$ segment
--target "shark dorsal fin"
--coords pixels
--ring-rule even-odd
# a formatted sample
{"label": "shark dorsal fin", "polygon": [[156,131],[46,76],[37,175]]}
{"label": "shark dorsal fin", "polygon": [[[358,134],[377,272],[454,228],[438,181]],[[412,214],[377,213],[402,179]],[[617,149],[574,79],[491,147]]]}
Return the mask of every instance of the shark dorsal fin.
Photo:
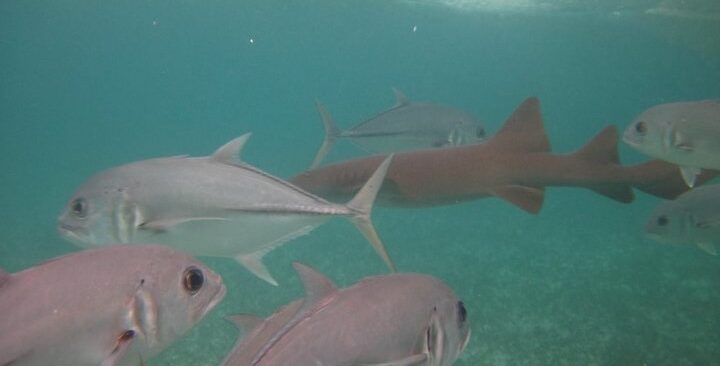
{"label": "shark dorsal fin", "polygon": [[543,122],[540,110],[540,103],[538,97],[529,97],[518,106],[512,114],[505,122],[498,133],[488,142],[497,145],[498,149],[507,150],[529,152],[550,152],[550,144],[544,129]]}
{"label": "shark dorsal fin", "polygon": [[227,316],[225,319],[230,322],[234,324],[243,334],[247,335],[264,322],[264,319],[254,315],[246,314],[238,314],[236,315]]}
{"label": "shark dorsal fin", "polygon": [[396,88],[393,87],[392,89],[396,99],[396,102],[394,107],[397,107],[409,104],[410,102],[409,98],[401,91]]}
{"label": "shark dorsal fin", "polygon": [[293,266],[297,272],[304,287],[306,295],[305,302],[314,304],[315,303],[333,292],[338,291],[331,280],[319,272],[310,267],[295,261]]}
{"label": "shark dorsal fin", "polygon": [[239,137],[234,139],[217,149],[212,155],[212,159],[222,162],[228,163],[232,163],[239,162],[242,150],[244,146],[250,137],[252,133],[246,133]]}
{"label": "shark dorsal fin", "polygon": [[619,164],[620,161],[617,148],[618,140],[618,132],[616,126],[608,126],[600,132],[589,142],[574,154],[577,158],[588,161],[599,163],[608,163]]}
{"label": "shark dorsal fin", "polygon": [[5,271],[1,268],[0,269],[0,287],[2,287],[4,283],[5,283],[10,279],[11,275],[11,274]]}

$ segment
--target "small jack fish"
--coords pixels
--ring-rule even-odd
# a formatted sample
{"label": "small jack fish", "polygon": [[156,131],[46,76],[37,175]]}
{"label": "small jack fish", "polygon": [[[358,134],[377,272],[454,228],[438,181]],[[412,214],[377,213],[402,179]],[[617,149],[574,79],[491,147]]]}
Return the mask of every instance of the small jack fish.
{"label": "small jack fish", "polygon": [[690,190],[674,200],[664,202],[655,209],[646,225],[646,231],[650,237],[662,242],[690,244],[696,245],[702,250],[712,255],[717,255],[720,247],[720,185],[709,185]]}
{"label": "small jack fish", "polygon": [[198,322],[224,298],[226,292],[221,277],[190,256],[159,245],[117,245],[104,248],[83,251],[62,256],[17,273],[9,274],[0,270],[0,366],[111,366],[143,363],[145,359],[157,354]]}
{"label": "small jack fish", "polygon": [[693,187],[696,183],[696,178],[702,168],[709,169],[720,169],[720,100],[705,100],[694,102],[682,102],[662,104],[650,108],[640,114],[625,131],[623,137],[625,142],[644,154],[679,165],[683,177],[688,186]]}
{"label": "small jack fish", "polygon": [[355,197],[346,205],[333,204],[280,179],[239,161],[239,154],[250,135],[246,134],[229,142],[207,157],[172,157],[144,160],[109,169],[92,177],[83,184],[69,201],[59,219],[59,232],[81,246],[98,246],[113,243],[152,242],[169,245],[196,255],[234,257],[255,275],[272,284],[278,285],[262,262],[262,257],[275,248],[292,239],[305,234],[334,216],[347,217],[362,232],[390,268],[395,269],[370,220],[370,214],[376,194],[383,181],[390,159],[386,160]]}
{"label": "small jack fish", "polygon": [[347,366],[351,365],[376,366],[451,366],[464,349],[471,334],[465,306],[446,285],[431,276],[409,273],[370,277],[346,289],[337,289],[329,279],[308,267],[295,262],[295,267],[305,287],[306,297],[291,303],[266,319],[245,315],[239,315],[229,318],[246,333],[237,343],[221,365],[226,366]]}
{"label": "small jack fish", "polygon": [[325,107],[318,101],[316,105],[322,120],[325,130],[325,138],[310,168],[318,167],[338,138],[347,139],[366,151],[374,153],[388,153],[426,148],[456,146],[482,142],[485,137],[485,129],[479,120],[466,112],[448,106],[427,102],[415,102],[410,100],[399,90],[393,88],[396,98],[396,102],[394,106],[360,123],[354,127],[346,130],[339,130],[332,117]]}

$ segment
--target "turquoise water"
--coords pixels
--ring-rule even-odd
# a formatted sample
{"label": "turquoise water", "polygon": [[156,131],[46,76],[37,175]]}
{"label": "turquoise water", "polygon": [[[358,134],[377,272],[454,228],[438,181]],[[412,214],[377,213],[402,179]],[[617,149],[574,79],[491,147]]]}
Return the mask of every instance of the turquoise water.
{"label": "turquoise water", "polygon": [[[479,116],[493,132],[518,103],[530,94],[540,96],[547,131],[555,152],[576,150],[608,123],[623,127],[644,108],[663,102],[720,97],[720,8],[715,1],[656,2],[484,1],[266,1],[5,1],[0,2],[0,188],[0,267],[13,272],[76,249],[55,232],[56,217],[75,188],[97,170],[149,157],[183,154],[204,155],[243,132],[254,132],[243,159],[282,178],[291,176],[307,167],[322,139],[322,129],[312,101],[321,99],[344,127],[393,104],[392,87],[397,87],[411,98],[454,105]],[[622,205],[583,189],[551,188],[541,213],[535,217],[496,199],[417,210],[376,208],[375,224],[400,270],[430,273],[447,282],[466,303],[473,331],[471,342],[457,365],[720,365],[720,261],[693,248],[658,245],[643,236],[644,219],[660,200],[638,193],[634,204]],[[263,283],[230,259],[202,258],[222,274],[230,290],[226,300],[191,333],[148,365],[216,365],[234,343],[237,331],[221,317],[239,312],[265,315],[302,294],[290,264],[295,260],[310,264],[344,286],[386,270],[364,239],[349,223],[337,219],[271,253],[265,261],[282,286],[276,288]],[[335,161],[363,153],[343,141],[328,156]],[[629,164],[645,158],[621,145],[621,159]]]}

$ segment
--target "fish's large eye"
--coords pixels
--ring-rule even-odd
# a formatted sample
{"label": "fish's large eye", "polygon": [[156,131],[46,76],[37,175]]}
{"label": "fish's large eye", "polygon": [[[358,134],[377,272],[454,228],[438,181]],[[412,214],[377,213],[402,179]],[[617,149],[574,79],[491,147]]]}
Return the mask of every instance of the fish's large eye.
{"label": "fish's large eye", "polygon": [[647,123],[643,121],[640,121],[636,123],[634,127],[635,130],[638,134],[643,135],[647,132]]}
{"label": "fish's large eye", "polygon": [[87,216],[87,212],[88,206],[87,201],[83,198],[76,198],[71,202],[70,206],[70,210],[74,216],[78,217],[79,218],[84,218]]}
{"label": "fish's large eye", "polygon": [[183,285],[186,291],[192,295],[196,294],[202,287],[204,283],[204,277],[203,272],[199,269],[195,267],[190,267],[185,270],[183,277]]}
{"label": "fish's large eye", "polygon": [[478,127],[476,130],[476,137],[480,138],[484,138],[485,136],[485,131],[483,127]]}
{"label": "fish's large eye", "polygon": [[467,311],[462,301],[459,301],[457,304],[458,316],[460,323],[464,323],[466,321],[467,317]]}
{"label": "fish's large eye", "polygon": [[658,226],[664,227],[665,226],[669,223],[669,221],[667,217],[663,215],[664,216],[659,216],[656,221]]}

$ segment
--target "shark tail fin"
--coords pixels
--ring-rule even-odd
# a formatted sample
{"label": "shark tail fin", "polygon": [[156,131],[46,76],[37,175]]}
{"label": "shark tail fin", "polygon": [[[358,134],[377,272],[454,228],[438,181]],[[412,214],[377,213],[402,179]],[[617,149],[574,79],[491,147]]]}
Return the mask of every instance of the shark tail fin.
{"label": "shark tail fin", "polygon": [[[635,188],[654,196],[666,199],[674,199],[681,194],[691,189],[685,182],[677,165],[667,162],[659,160],[653,160],[626,168],[632,173]],[[699,186],[718,175],[720,171],[703,169],[700,175],[696,176],[695,186]]]}
{"label": "shark tail fin", "polygon": [[390,155],[381,163],[365,184],[351,201],[346,206],[358,213],[350,218],[350,220],[366,238],[391,271],[396,271],[395,266],[388,254],[372,223],[370,216],[374,202],[378,192],[382,185],[387,171],[392,159],[393,155]]}
{"label": "shark tail fin", "polygon": [[[618,132],[616,126],[608,126],[600,132],[589,142],[579,150],[573,154],[574,157],[583,160],[601,164],[620,165],[618,150]],[[634,199],[634,194],[630,185],[623,183],[610,183],[606,184],[597,184],[586,186],[597,193],[617,201],[624,203],[631,203]]]}
{"label": "shark tail fin", "polygon": [[317,168],[328,153],[341,133],[341,130],[337,128],[337,127],[332,116],[322,103],[318,100],[316,100],[316,106],[321,118],[325,131],[324,139],[310,167],[312,169]]}

